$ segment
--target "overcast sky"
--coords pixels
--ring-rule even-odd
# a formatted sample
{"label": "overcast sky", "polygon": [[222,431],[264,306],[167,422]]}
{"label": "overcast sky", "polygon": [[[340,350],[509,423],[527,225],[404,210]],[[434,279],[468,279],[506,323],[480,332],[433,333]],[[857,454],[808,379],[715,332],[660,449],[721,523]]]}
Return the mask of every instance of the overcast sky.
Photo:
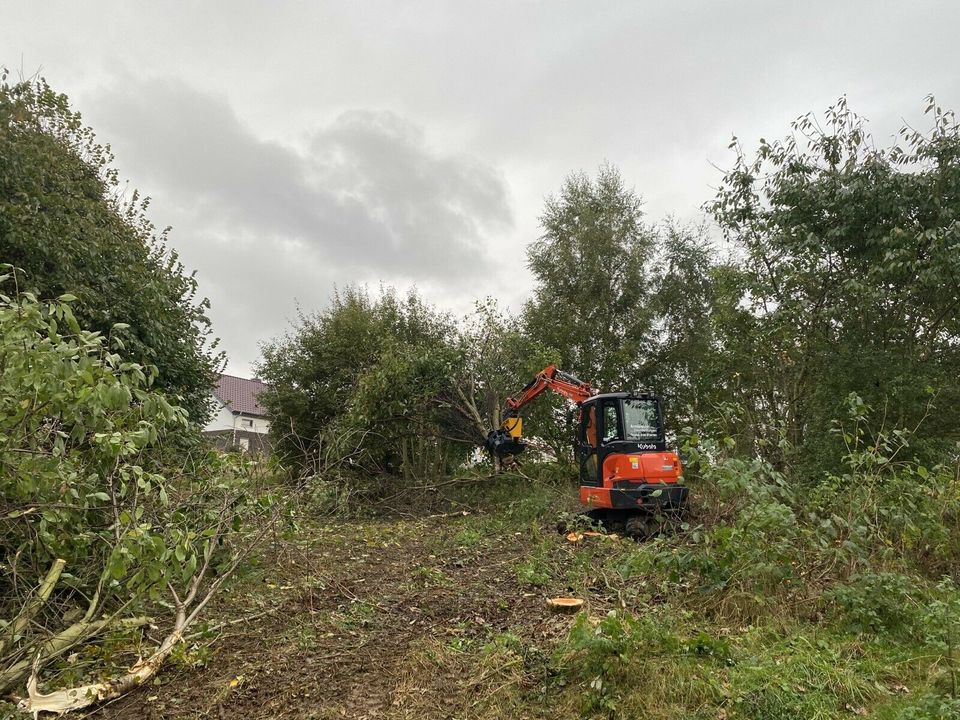
{"label": "overcast sky", "polygon": [[695,219],[731,158],[726,146],[733,132],[750,148],[761,137],[782,137],[792,119],[809,110],[821,111],[843,93],[883,142],[906,120],[923,127],[923,97],[932,91],[944,105],[960,110],[960,3],[954,1],[752,2],[346,2],[57,2],[0,0],[0,64],[29,76],[38,71],[69,97],[102,140],[113,145],[120,174],[153,199],[150,212],[157,226],[173,225],[172,244],[198,276],[232,372],[249,376],[260,341],[286,331],[299,303],[306,311],[324,307],[335,284],[416,286],[429,298],[461,314],[475,298],[492,295],[517,310],[531,287],[522,250],[536,236],[544,196],[556,191],[568,173],[612,161],[645,199],[648,219]]}

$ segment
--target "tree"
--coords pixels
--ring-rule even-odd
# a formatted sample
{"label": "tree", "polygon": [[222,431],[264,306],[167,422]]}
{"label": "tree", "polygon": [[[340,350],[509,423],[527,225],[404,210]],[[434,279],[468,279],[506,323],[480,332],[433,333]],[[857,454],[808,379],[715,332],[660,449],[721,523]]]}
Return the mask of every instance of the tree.
{"label": "tree", "polygon": [[81,325],[106,335],[120,322],[128,326],[120,334],[124,347],[121,351],[127,359],[157,368],[157,385],[172,395],[180,396],[193,421],[202,425],[209,413],[209,395],[214,373],[222,366],[222,355],[216,353],[207,316],[208,301],[198,296],[196,279],[166,246],[167,231],[158,234],[146,215],[148,202],[133,191],[127,199],[108,147],[97,143],[93,131],[85,126],[64,95],[55,93],[43,80],[8,84],[5,72],[0,77],[0,259],[25,271],[20,280],[39,297],[55,297],[68,292],[79,298],[74,310]]}
{"label": "tree", "polygon": [[649,303],[652,288],[646,269],[654,250],[654,235],[642,223],[641,201],[635,192],[626,187],[617,169],[609,165],[602,166],[595,180],[579,172],[567,178],[558,197],[549,197],[540,222],[545,233],[527,249],[528,264],[535,278],[534,295],[524,309],[525,329],[532,337],[557,350],[562,368],[603,389],[637,386],[646,373],[653,319]]}
{"label": "tree", "polygon": [[[793,134],[780,142],[761,141],[755,157],[748,157],[735,139],[731,146],[738,156],[710,206],[724,234],[743,251],[744,305],[749,308],[755,341],[741,361],[751,369],[755,405],[765,410],[767,428],[777,429],[810,460],[824,456],[832,444],[831,420],[841,414],[843,399],[854,391],[872,406],[889,408],[888,425],[914,428],[927,413],[931,392],[940,408],[953,408],[960,399],[960,289],[960,130],[952,113],[942,111],[931,98],[926,109],[934,124],[928,134],[904,126],[895,145],[881,149],[842,99],[827,111],[824,124],[809,114],[792,123]],[[960,436],[960,419],[954,412],[937,412],[924,421],[924,435],[951,442]]]}
{"label": "tree", "polygon": [[[704,416],[713,412],[713,406],[720,398],[727,381],[725,363],[718,362],[723,355],[721,336],[727,330],[716,325],[731,300],[721,290],[720,278],[729,270],[729,265],[715,261],[716,252],[703,227],[684,227],[669,221],[656,229],[656,255],[649,265],[648,273],[651,290],[649,305],[653,318],[652,359],[644,376],[644,383],[665,398],[665,408],[669,418],[668,427],[677,428],[698,424]],[[738,294],[732,304],[740,300]]]}
{"label": "tree", "polygon": [[[460,434],[478,445],[482,444],[490,431],[501,426],[503,409],[506,399],[517,392],[539,371],[552,362],[556,362],[556,352],[524,333],[520,320],[501,310],[493,298],[477,302],[473,314],[466,319],[458,339],[462,359],[458,369],[459,374],[451,386],[452,392],[447,401],[461,419]],[[550,404],[545,407],[532,407],[525,413],[532,421],[528,426],[537,435],[545,438],[559,457],[563,457],[570,440],[556,438]],[[499,458],[492,456],[493,465],[499,470]]]}
{"label": "tree", "polygon": [[436,448],[418,444],[423,440],[470,443],[440,428],[444,411],[440,398],[450,396],[450,387],[460,361],[452,319],[428,306],[414,291],[403,298],[390,288],[373,297],[363,288],[349,287],[334,294],[330,307],[318,313],[300,315],[298,324],[285,336],[264,344],[258,373],[270,387],[260,398],[273,418],[274,445],[285,458],[314,473],[325,462],[331,449],[337,459],[349,458],[352,468],[369,476],[403,474],[423,459],[411,455],[413,444],[431,454]]}

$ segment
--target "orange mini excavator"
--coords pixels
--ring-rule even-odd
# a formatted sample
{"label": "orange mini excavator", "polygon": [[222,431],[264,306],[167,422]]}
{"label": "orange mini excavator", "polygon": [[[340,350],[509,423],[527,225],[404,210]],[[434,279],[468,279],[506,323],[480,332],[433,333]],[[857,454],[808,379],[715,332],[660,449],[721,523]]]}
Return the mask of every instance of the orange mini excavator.
{"label": "orange mini excavator", "polygon": [[573,401],[578,409],[575,451],[579,467],[580,501],[586,508],[586,514],[610,528],[633,535],[647,535],[650,530],[652,518],[658,515],[679,514],[685,507],[688,491],[681,478],[682,466],[677,454],[667,450],[661,401],[655,394],[647,392],[628,392],[596,393],[591,385],[551,365],[540,372],[519,392],[506,400],[502,426],[488,434],[486,445],[489,451],[500,457],[515,456],[527,447],[522,438],[521,409],[549,389]]}

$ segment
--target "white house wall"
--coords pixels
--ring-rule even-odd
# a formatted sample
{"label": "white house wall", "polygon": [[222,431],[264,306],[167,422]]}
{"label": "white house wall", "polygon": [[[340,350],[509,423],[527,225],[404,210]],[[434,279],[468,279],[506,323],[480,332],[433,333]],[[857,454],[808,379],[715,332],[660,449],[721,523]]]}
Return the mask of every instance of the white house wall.
{"label": "white house wall", "polygon": [[227,409],[224,405],[220,404],[204,429],[206,431],[218,431],[233,430],[235,425],[235,415]]}
{"label": "white house wall", "polygon": [[[246,415],[240,415],[234,416],[234,424],[231,428],[265,434],[269,432],[270,425],[269,420],[265,418]],[[251,428],[242,421],[248,421],[252,419],[253,425]]]}
{"label": "white house wall", "polygon": [[[239,430],[264,434],[269,432],[270,424],[269,420],[265,418],[233,413],[227,406],[215,399],[213,407],[214,411],[209,422],[203,430],[207,432],[230,431]],[[252,427],[244,423],[245,419],[253,422]]]}

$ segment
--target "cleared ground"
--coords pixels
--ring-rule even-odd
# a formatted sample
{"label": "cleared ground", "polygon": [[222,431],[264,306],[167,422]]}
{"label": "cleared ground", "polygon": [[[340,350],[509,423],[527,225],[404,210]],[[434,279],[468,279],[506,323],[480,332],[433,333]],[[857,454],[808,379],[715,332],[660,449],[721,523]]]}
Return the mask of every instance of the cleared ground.
{"label": "cleared ground", "polygon": [[[543,676],[543,667],[557,640],[565,637],[572,619],[549,612],[543,598],[574,591],[564,579],[554,579],[551,568],[568,562],[581,550],[563,539],[534,507],[506,507],[502,514],[451,513],[411,519],[310,523],[273,540],[257,568],[222,599],[210,623],[214,628],[209,638],[200,637],[161,674],[161,685],[147,687],[99,712],[106,718],[237,717],[377,718],[474,717],[499,707],[504,696],[545,694],[551,678]],[[521,647],[527,655],[541,653],[544,662],[527,663],[515,651]],[[591,604],[600,611],[610,598],[596,596]],[[540,716],[533,706],[528,717]]]}
{"label": "cleared ground", "polygon": [[[917,711],[931,690],[949,691],[950,674],[943,660],[913,641],[854,635],[824,616],[816,588],[788,590],[789,605],[765,605],[763,597],[733,596],[689,584],[686,573],[669,571],[673,543],[640,543],[601,535],[570,543],[554,526],[575,506],[571,489],[506,483],[474,497],[436,503],[434,510],[369,520],[309,519],[309,511],[264,547],[256,565],[234,583],[210,612],[208,630],[196,634],[163,669],[156,682],[94,712],[91,717],[131,720],[178,718],[528,718],[698,718],[703,720],[876,717],[889,719],[947,717],[941,710]],[[583,598],[586,609],[576,617],[551,614],[544,599],[560,594]],[[695,511],[692,524],[705,519]]]}

